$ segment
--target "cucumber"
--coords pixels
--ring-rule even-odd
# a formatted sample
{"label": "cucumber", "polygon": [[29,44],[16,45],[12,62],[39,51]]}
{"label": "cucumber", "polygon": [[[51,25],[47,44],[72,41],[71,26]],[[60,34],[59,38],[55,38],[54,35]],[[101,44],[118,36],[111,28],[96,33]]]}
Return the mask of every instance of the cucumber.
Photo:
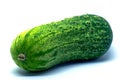
{"label": "cucumber", "polygon": [[93,14],[82,14],[84,15],[69,17],[71,18],[66,18],[60,21],[54,22],[49,23],[38,26],[28,30],[21,33],[14,39],[10,48],[10,50],[12,58],[14,61],[19,67],[24,69],[28,71],[41,71],[46,70],[58,64],[65,63],[65,62],[78,60],[80,61],[96,59],[100,57],[106,53],[110,47],[112,42],[113,36],[112,30],[109,24],[103,17]]}

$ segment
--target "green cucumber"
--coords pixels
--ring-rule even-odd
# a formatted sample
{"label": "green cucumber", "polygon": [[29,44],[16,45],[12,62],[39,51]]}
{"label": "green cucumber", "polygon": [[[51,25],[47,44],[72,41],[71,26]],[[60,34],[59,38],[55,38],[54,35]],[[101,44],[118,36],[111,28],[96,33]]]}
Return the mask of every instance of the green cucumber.
{"label": "green cucumber", "polygon": [[16,64],[20,67],[26,70],[31,71],[39,71],[46,70],[58,64],[63,63],[70,61],[79,60],[87,60],[96,59],[100,57],[106,53],[110,47],[112,42],[113,34],[110,26],[108,22],[102,17],[97,15],[91,14],[83,14],[85,15],[78,16],[74,16],[70,18],[66,18],[63,20],[59,21],[41,25],[33,28],[29,30],[23,32],[18,35],[13,41],[10,49],[11,55]]}

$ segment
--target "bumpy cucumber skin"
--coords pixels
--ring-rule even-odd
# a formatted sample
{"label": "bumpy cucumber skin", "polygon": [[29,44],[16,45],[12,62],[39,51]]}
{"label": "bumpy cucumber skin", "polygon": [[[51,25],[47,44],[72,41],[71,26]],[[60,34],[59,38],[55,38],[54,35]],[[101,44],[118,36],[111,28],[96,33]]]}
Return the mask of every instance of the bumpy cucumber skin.
{"label": "bumpy cucumber skin", "polygon": [[[13,42],[10,49],[12,57],[16,64],[20,67],[26,70],[31,71],[40,71],[48,69],[55,65],[65,62],[77,60],[89,60],[98,58],[106,53],[110,46],[111,45],[113,36],[111,28],[108,22],[103,18],[97,15],[91,14],[83,14],[85,15],[70,17],[72,18],[66,18],[63,20],[57,22],[53,22],[35,27],[27,31],[23,32],[19,35],[16,38]],[[20,56],[22,54],[23,56],[19,58],[19,54]]]}

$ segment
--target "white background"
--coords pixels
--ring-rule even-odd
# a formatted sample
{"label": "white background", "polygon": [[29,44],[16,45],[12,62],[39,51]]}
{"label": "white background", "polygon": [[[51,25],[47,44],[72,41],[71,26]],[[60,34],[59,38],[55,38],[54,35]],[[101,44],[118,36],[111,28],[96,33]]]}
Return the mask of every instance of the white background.
{"label": "white background", "polygon": [[[119,80],[120,78],[119,73],[120,75],[120,8],[120,4],[119,0],[0,0],[0,80],[51,80]],[[33,27],[36,26],[50,22],[60,20],[65,18],[83,14],[87,13],[99,15],[105,18],[110,24],[113,31],[113,36],[114,34],[113,41],[111,47],[107,53],[102,57],[99,59],[95,61],[82,63],[79,62],[75,63],[70,63],[61,65],[42,73],[30,73],[20,69],[16,65],[13,61],[10,54],[10,48],[12,40],[17,36],[20,32]]]}

